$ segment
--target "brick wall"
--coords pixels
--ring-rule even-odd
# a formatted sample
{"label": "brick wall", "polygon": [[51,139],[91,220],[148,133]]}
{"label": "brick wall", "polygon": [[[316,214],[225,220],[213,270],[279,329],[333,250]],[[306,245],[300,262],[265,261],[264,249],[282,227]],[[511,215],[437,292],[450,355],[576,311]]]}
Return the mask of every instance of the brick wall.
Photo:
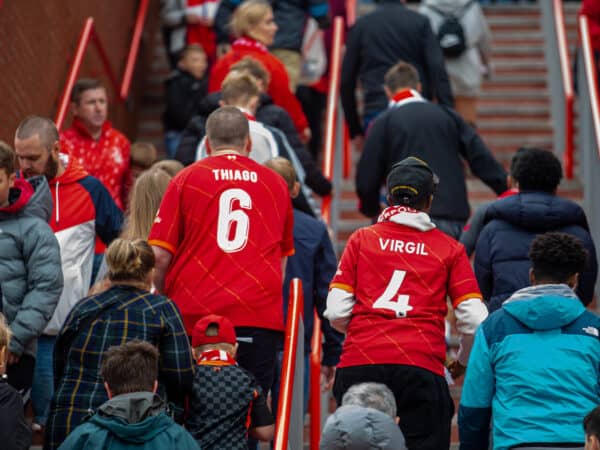
{"label": "brick wall", "polygon": [[[37,114],[55,118],[58,102],[64,86],[72,57],[85,19],[90,16],[95,19],[96,30],[103,43],[118,81],[121,81],[129,47],[138,5],[138,0],[64,0],[56,1],[20,0],[5,2],[0,6],[0,27],[2,34],[0,41],[0,139],[12,144],[15,129],[22,118],[29,114]],[[135,139],[137,116],[136,106],[142,90],[144,73],[152,53],[147,45],[158,24],[158,0],[151,0],[130,97],[127,103],[115,102],[117,95],[106,78],[100,58],[93,45],[87,51],[80,75],[101,78],[107,86],[111,103],[109,118],[115,126],[123,130],[131,139]],[[65,126],[72,120],[68,116]]]}

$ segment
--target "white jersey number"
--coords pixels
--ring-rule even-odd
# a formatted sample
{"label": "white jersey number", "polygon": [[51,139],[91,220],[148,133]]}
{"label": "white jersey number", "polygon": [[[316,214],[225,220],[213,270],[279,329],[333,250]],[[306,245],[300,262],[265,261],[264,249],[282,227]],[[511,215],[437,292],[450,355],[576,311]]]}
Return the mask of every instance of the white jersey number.
{"label": "white jersey number", "polygon": [[[243,209],[251,209],[252,203],[250,196],[246,191],[236,188],[225,190],[220,196],[219,201],[219,212],[217,230],[217,244],[224,252],[229,253],[237,252],[243,249],[247,243],[249,232],[249,217]],[[233,210],[233,204],[235,201],[239,202],[240,209]],[[230,238],[232,226],[235,226],[235,233]]]}
{"label": "white jersey number", "polygon": [[409,311],[413,310],[413,307],[409,305],[409,295],[398,294],[396,299],[395,297],[398,292],[403,282],[406,275],[406,271],[400,270],[394,270],[393,274],[384,292],[373,304],[373,308],[388,309],[394,311],[399,319],[400,318],[406,317]]}

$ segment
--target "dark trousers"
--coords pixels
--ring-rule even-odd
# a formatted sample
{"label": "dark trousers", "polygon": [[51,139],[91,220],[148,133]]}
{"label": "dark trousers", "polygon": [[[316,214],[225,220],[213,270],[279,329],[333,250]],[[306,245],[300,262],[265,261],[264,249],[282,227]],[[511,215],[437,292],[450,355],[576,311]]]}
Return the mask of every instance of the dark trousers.
{"label": "dark trousers", "polygon": [[355,384],[365,382],[375,382],[387,385],[394,394],[397,406],[397,413],[400,418],[400,427],[404,435],[408,449],[414,450],[433,450],[448,449],[450,445],[451,422],[454,412],[454,404],[450,395],[447,383],[443,377],[421,368],[407,365],[382,364],[347,367],[337,369],[333,391],[338,407],[342,402],[342,397],[349,387]]}

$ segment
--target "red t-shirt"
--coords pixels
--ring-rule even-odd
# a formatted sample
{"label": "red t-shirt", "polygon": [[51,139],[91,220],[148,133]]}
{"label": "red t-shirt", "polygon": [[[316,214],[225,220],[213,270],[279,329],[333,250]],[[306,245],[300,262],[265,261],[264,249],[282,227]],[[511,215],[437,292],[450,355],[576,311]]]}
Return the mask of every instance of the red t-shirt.
{"label": "red t-shirt", "polygon": [[180,308],[188,334],[190,335],[197,319],[209,314],[218,314],[229,318],[235,326],[246,326],[278,330],[284,330],[283,318],[281,257],[293,254],[293,215],[290,196],[284,180],[275,172],[244,156],[230,154],[209,157],[195,163],[178,174],[169,185],[149,236],[150,243],[174,254],[165,279],[165,292]]}
{"label": "red t-shirt", "polygon": [[84,126],[78,119],[74,119],[71,127],[61,133],[61,140],[72,157],[76,158],[84,169],[90,174],[102,182],[109,192],[119,208],[123,209],[127,203],[128,189],[131,183],[130,162],[130,142],[124,135],[112,127],[108,120],[104,123],[100,137],[97,141],[88,133]]}
{"label": "red t-shirt", "polygon": [[384,221],[357,231],[350,237],[331,285],[349,292],[353,292],[356,299],[338,367],[377,364],[402,364],[420,367],[443,376],[446,347],[444,318],[447,312],[446,296],[450,297],[454,306],[468,298],[482,298],[463,246],[437,229],[422,231],[400,224]]}

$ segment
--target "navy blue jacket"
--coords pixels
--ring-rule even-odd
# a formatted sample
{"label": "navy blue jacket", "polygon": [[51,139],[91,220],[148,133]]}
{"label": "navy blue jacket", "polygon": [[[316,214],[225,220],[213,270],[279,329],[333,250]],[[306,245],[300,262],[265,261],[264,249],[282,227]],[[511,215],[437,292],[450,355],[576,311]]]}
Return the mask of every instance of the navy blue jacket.
{"label": "navy blue jacket", "polygon": [[314,311],[316,310],[322,321],[322,328],[324,336],[322,366],[335,366],[339,361],[343,339],[343,335],[332,328],[327,319],[323,318],[323,313],[326,307],[326,300],[329,288],[329,284],[335,273],[337,266],[337,260],[326,226],[320,221],[294,208],[294,225],[293,230],[295,254],[287,259],[284,287],[284,313],[287,317],[287,306],[289,295],[289,287],[291,279],[296,277],[302,279],[304,306],[305,354],[311,351],[310,343],[314,326]]}
{"label": "navy blue jacket", "polygon": [[598,268],[595,249],[584,211],[580,206],[573,202],[548,193],[526,191],[495,202],[489,206],[486,214],[485,225],[477,242],[475,253],[475,273],[479,286],[491,312],[499,308],[504,301],[517,290],[529,286],[529,270],[531,266],[528,254],[533,239],[539,234],[551,231],[564,232],[581,239],[588,252],[588,260],[584,272],[580,274],[577,295],[585,305],[591,303]]}

